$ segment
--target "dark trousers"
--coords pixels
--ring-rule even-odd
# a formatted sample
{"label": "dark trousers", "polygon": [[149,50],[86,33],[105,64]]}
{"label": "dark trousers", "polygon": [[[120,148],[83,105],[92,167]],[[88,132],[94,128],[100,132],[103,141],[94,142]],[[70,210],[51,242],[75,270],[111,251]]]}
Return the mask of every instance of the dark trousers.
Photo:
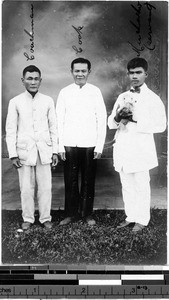
{"label": "dark trousers", "polygon": [[[65,147],[66,153],[66,159],[64,162],[64,170],[65,192],[65,209],[66,215],[71,217],[75,217],[79,214],[83,217],[87,216],[92,214],[93,210],[93,206],[95,190],[95,181],[96,167],[97,159],[93,160],[94,154],[94,147],[85,148],[73,147]],[[81,186],[79,190],[79,182],[81,178]],[[81,177],[78,175],[80,170]]]}

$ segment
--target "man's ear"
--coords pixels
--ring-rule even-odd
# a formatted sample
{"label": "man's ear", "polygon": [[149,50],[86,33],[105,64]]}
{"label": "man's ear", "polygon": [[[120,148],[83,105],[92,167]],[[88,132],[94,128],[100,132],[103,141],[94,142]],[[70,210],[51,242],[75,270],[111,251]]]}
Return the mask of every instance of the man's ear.
{"label": "man's ear", "polygon": [[22,76],[21,80],[24,85],[24,78]]}
{"label": "man's ear", "polygon": [[148,77],[148,72],[145,72],[145,77]]}

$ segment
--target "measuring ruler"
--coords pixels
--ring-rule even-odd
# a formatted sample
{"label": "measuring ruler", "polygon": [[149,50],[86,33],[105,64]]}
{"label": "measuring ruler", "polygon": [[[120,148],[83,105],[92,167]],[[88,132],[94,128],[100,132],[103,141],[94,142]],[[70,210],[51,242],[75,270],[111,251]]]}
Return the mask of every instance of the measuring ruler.
{"label": "measuring ruler", "polygon": [[43,299],[50,299],[51,297],[54,299],[63,298],[83,298],[81,299],[89,298],[106,299],[104,298],[115,299],[119,298],[123,299],[127,298],[134,299],[151,298],[155,299],[156,298],[165,298],[169,299],[169,286],[165,285],[130,285],[114,286],[104,285],[98,286],[92,285],[88,286],[70,285],[54,285],[10,285],[0,286],[0,298],[13,298],[13,297],[31,298],[33,297]]}
{"label": "measuring ruler", "polygon": [[125,270],[121,271],[104,269],[98,270],[79,269],[75,270],[55,269],[51,266],[45,267],[46,266],[32,267],[24,266],[23,268],[20,266],[14,266],[10,269],[7,267],[0,266],[0,298],[19,298],[61,299],[65,298],[80,299],[94,298],[95,299],[139,299],[146,298],[159,299],[164,298],[169,299],[169,271],[142,271],[144,270],[139,271]]}

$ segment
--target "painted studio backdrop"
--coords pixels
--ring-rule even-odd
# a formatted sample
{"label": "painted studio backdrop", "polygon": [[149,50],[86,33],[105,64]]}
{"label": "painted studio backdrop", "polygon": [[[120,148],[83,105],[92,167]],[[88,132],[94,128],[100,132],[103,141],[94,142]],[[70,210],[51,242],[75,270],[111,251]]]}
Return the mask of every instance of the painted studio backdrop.
{"label": "painted studio backdrop", "polygon": [[[149,61],[149,76],[146,82],[152,90],[160,96],[167,109],[167,44],[168,32],[167,17],[168,3],[163,1],[90,1],[4,1],[2,5],[2,152],[3,158],[7,157],[7,153],[5,141],[5,124],[8,104],[10,99],[24,90],[21,81],[22,71],[25,66],[32,64],[38,65],[42,72],[42,84],[39,91],[52,97],[56,105],[58,94],[61,88],[73,82],[70,72],[70,62],[77,57],[86,57],[92,62],[92,71],[89,77],[88,81],[101,89],[109,116],[117,96],[129,87],[126,72],[126,65],[129,59],[138,56],[143,57]],[[166,177],[166,171],[167,133],[165,132],[155,136],[159,160],[159,168],[153,171],[157,181],[164,184]],[[116,176],[112,166],[112,143],[114,131],[108,129],[103,155],[98,164],[98,174],[111,171],[112,176]]]}

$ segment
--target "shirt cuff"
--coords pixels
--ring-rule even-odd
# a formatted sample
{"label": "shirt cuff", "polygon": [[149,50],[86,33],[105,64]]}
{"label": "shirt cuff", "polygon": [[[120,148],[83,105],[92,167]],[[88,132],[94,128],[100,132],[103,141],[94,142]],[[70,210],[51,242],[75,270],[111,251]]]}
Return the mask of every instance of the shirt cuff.
{"label": "shirt cuff", "polygon": [[59,147],[59,151],[57,152],[61,153],[64,153],[65,151],[65,147],[61,145]]}
{"label": "shirt cuff", "polygon": [[96,146],[94,150],[94,152],[101,153],[103,152],[103,147]]}

